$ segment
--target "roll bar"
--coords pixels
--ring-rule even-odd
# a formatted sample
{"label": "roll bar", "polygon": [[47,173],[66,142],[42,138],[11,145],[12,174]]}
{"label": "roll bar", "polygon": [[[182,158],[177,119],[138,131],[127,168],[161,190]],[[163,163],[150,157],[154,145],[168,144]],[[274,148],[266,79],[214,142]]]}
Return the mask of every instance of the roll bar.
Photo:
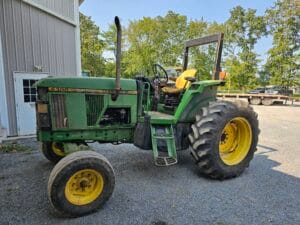
{"label": "roll bar", "polygon": [[216,34],[199,38],[195,39],[189,40],[185,43],[184,57],[183,64],[183,70],[184,72],[187,68],[188,64],[188,60],[189,48],[192,47],[204,45],[214,43],[216,42],[217,44],[216,55],[215,62],[215,66],[214,70],[213,79],[218,80],[219,78],[219,74],[221,71],[221,65],[220,67],[221,62],[221,58],[223,46],[223,41],[224,35],[223,33],[220,33]]}

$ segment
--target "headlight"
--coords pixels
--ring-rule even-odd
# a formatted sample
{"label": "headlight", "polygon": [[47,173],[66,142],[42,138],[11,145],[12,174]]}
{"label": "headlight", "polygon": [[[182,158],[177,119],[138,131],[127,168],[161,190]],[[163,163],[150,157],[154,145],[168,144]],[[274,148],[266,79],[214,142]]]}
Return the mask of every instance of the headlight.
{"label": "headlight", "polygon": [[37,112],[40,113],[48,113],[48,105],[47,104],[39,103],[37,105]]}
{"label": "headlight", "polygon": [[50,118],[48,111],[48,104],[43,103],[39,102],[37,102],[36,105],[36,109],[37,115],[36,120],[37,118],[37,128],[40,129],[46,129],[51,127]]}

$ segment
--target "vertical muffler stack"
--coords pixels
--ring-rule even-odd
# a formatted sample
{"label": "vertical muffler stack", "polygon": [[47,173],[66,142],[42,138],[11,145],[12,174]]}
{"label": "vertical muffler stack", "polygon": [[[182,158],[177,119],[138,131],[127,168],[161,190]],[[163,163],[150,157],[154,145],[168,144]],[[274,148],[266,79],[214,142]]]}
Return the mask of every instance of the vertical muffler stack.
{"label": "vertical muffler stack", "polygon": [[115,91],[112,95],[112,100],[115,101],[117,100],[119,93],[121,89],[120,85],[121,67],[121,47],[122,31],[120,22],[119,17],[116,16],[115,19],[115,23],[117,30],[117,34],[116,51],[116,76],[115,87]]}

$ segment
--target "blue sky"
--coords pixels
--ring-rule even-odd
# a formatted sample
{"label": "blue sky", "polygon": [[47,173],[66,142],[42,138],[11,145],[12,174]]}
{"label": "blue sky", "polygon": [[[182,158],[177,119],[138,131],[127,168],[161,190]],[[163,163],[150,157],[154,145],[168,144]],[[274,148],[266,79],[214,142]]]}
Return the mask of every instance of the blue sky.
{"label": "blue sky", "polygon": [[[245,8],[252,8],[256,9],[258,14],[261,15],[265,12],[265,10],[274,4],[275,0],[126,0],[111,0],[107,1],[103,0],[85,0],[79,10],[86,15],[91,16],[93,21],[99,26],[102,31],[104,31],[108,28],[108,24],[112,23],[115,16],[120,16],[122,24],[127,25],[130,20],[140,19],[144,16],[154,17],[160,15],[165,15],[170,10],[174,11],[186,16],[190,19],[199,19],[202,17],[207,21],[211,21],[223,22],[227,20],[230,14],[230,9],[238,5],[240,5]],[[256,46],[256,51],[261,55],[261,59],[265,59],[266,55],[265,54],[272,44],[271,38],[261,38]]]}

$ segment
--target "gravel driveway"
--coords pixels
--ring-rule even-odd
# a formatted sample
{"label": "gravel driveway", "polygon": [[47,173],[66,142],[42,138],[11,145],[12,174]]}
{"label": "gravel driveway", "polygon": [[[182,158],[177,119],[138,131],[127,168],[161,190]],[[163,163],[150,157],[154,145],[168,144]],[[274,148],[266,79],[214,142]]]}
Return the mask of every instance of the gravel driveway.
{"label": "gravel driveway", "polygon": [[48,200],[46,189],[48,177],[53,165],[44,158],[38,150],[38,145],[33,141],[28,140],[25,144],[31,146],[33,150],[28,153],[20,153],[0,154],[0,225],[15,224],[70,224],[74,225],[93,224],[163,225],[204,224],[230,225],[237,224],[291,224],[295,225],[300,223],[300,106],[258,106],[254,108],[259,114],[261,133],[257,154],[249,167],[241,177],[221,182],[207,179],[198,174],[189,152],[179,152],[179,165],[163,168],[158,168],[153,165],[151,152],[137,149],[133,145],[125,144],[117,146],[109,144],[102,145],[92,144],[93,148],[107,157],[113,165],[116,175],[116,186],[113,196],[100,211],[84,217],[73,219],[58,217],[52,209]]}

